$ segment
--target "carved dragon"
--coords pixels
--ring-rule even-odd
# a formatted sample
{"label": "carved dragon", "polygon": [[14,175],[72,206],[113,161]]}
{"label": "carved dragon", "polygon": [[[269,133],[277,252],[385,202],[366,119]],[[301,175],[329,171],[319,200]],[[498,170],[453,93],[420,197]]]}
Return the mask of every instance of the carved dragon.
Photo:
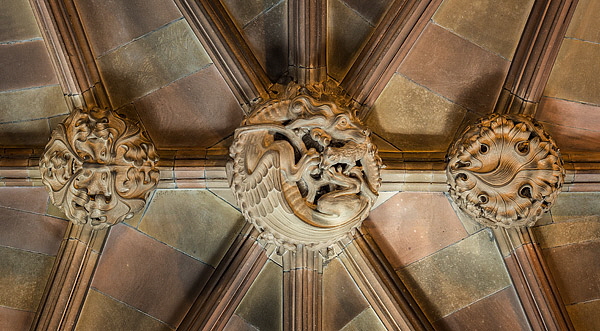
{"label": "carved dragon", "polygon": [[377,149],[370,139],[370,133],[363,129],[350,111],[327,101],[317,101],[304,90],[298,88],[294,96],[270,101],[258,106],[236,131],[230,151],[231,160],[227,165],[229,181],[245,217],[263,232],[263,236],[290,249],[299,244],[315,249],[327,247],[349,233],[363,221],[377,197],[380,181],[381,160],[377,155]]}

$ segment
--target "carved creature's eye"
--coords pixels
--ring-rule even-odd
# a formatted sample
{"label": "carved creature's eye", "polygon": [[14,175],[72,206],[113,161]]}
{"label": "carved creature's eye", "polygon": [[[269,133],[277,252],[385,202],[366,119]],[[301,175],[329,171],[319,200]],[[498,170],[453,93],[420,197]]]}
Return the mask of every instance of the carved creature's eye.
{"label": "carved creature's eye", "polygon": [[486,154],[489,150],[489,146],[485,144],[481,144],[480,149],[480,153],[482,154]]}
{"label": "carved creature's eye", "polygon": [[532,198],[532,188],[530,185],[526,184],[527,185],[523,185],[519,190],[519,196],[523,197],[524,198]]}
{"label": "carved creature's eye", "polygon": [[480,194],[478,197],[478,200],[483,204],[485,204],[489,202],[489,198],[488,196],[484,194]]}
{"label": "carved creature's eye", "polygon": [[528,153],[529,151],[529,142],[527,141],[523,141],[516,144],[515,148],[519,154],[524,155]]}
{"label": "carved creature's eye", "polygon": [[346,117],[344,116],[342,116],[338,122],[338,125],[344,127],[348,125],[348,121]]}

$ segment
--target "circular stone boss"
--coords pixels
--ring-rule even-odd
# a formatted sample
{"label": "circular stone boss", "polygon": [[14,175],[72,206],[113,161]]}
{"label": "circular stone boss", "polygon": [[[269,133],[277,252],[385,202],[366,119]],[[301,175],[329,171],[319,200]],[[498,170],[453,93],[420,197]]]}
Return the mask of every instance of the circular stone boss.
{"label": "circular stone boss", "polygon": [[246,219],[257,227],[267,239],[290,250],[299,244],[313,250],[325,248],[347,235],[362,223],[376,199],[380,183],[380,173],[381,161],[377,154],[377,149],[370,139],[370,133],[359,125],[357,120],[349,110],[338,106],[333,102],[318,101],[308,95],[301,94],[290,98],[272,100],[258,106],[236,131],[230,151],[231,160],[227,166],[230,184]]}
{"label": "circular stone boss", "polygon": [[523,115],[493,114],[480,120],[472,126],[467,128],[459,140],[450,148],[446,171],[450,195],[461,208],[482,224],[487,226],[516,227],[533,225],[555,200],[562,187],[565,173],[560,153],[554,142],[541,126],[531,118]]}

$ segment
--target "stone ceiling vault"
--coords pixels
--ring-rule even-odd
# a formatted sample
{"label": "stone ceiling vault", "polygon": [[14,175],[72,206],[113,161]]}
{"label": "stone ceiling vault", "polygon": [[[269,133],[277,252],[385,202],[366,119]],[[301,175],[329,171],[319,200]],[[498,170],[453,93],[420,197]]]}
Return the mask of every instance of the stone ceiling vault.
{"label": "stone ceiling vault", "polygon": [[[0,330],[92,329],[131,330],[293,330],[468,330],[596,330],[600,328],[600,203],[600,35],[596,27],[600,6],[595,0],[388,0],[112,0],[5,0],[0,18],[0,305]],[[320,253],[305,250],[284,254],[260,238],[257,231],[246,223],[228,184],[225,168],[234,131],[257,103],[275,97],[290,80],[302,85],[338,84],[358,110],[357,116],[370,130],[384,164],[379,199],[361,228],[351,237],[334,243],[324,265]],[[41,182],[39,160],[52,132],[75,108],[105,107],[141,125],[158,149],[160,181],[141,212],[108,230],[92,231],[68,223],[66,215],[51,204]],[[553,208],[531,228],[506,230],[483,227],[462,211],[447,194],[445,154],[466,126],[491,113],[525,114],[534,117],[553,137],[562,154],[566,173],[562,190]]]}

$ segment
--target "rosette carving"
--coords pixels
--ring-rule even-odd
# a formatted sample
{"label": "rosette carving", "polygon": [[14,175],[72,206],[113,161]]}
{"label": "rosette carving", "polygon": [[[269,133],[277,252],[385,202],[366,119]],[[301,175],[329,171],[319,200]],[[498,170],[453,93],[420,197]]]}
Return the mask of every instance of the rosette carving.
{"label": "rosette carving", "polygon": [[230,184],[246,219],[255,225],[265,238],[281,246],[291,249],[300,244],[311,249],[324,248],[347,235],[365,219],[378,194],[381,162],[376,147],[370,140],[370,132],[362,128],[351,111],[323,95],[319,96],[319,101],[306,90],[294,85],[289,88],[287,97],[272,100],[257,106],[236,132],[230,151],[231,160],[227,165]]}
{"label": "rosette carving", "polygon": [[446,171],[450,195],[462,209],[484,225],[507,227],[531,226],[540,218],[543,212],[547,211],[555,200],[563,184],[565,172],[559,150],[549,135],[532,118],[521,115],[502,115],[494,114],[481,120],[471,127],[466,129],[462,136],[451,148],[448,157],[449,161]]}
{"label": "rosette carving", "polygon": [[89,110],[75,109],[53,132],[40,161],[40,170],[43,182],[49,192],[52,203],[62,210],[74,224],[89,224],[95,229],[102,229],[131,217],[144,206],[148,195],[158,185],[159,173],[156,164],[158,157],[154,146],[145,133],[135,122],[122,118],[108,109],[93,108]]}

